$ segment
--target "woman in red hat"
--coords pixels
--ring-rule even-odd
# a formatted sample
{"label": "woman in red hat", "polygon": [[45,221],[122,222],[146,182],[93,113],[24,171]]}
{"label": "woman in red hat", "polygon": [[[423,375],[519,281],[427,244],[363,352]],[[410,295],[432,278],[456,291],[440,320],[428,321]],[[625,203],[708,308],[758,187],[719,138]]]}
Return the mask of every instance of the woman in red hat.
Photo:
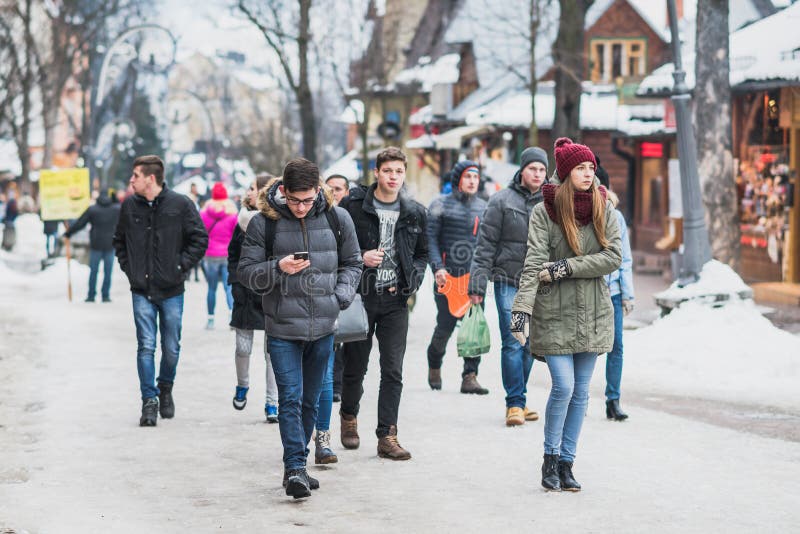
{"label": "woman in red hat", "polygon": [[230,286],[228,282],[227,264],[228,246],[236,226],[238,213],[235,205],[229,198],[224,183],[218,182],[212,187],[211,198],[206,204],[200,214],[209,236],[207,249],[203,262],[203,268],[208,284],[207,302],[208,314],[207,329],[213,329],[217,287],[220,282],[223,286],[229,311],[233,309],[233,300]]}
{"label": "woman in red hat", "polygon": [[530,349],[535,358],[546,361],[553,382],[545,414],[544,462],[542,468],[542,487],[552,491],[579,491],[581,487],[572,474],[578,439],[587,408],[589,384],[598,354],[612,350],[614,334],[613,308],[604,276],[618,269],[622,260],[619,224],[604,187],[600,186],[595,176],[597,164],[591,149],[562,137],[555,142],[555,157],[559,182],[542,185],[544,201],[535,207],[530,220],[527,252],[519,289],[512,308],[511,333],[524,346],[530,330]]}

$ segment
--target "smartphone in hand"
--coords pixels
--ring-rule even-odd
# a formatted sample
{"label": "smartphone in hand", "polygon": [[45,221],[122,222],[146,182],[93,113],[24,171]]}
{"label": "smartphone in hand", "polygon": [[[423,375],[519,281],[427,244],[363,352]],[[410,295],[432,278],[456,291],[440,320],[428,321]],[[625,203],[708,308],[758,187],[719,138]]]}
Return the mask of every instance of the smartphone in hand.
{"label": "smartphone in hand", "polygon": [[296,260],[308,260],[309,258],[309,253],[306,251],[302,251],[300,252],[295,252],[293,255],[293,259]]}

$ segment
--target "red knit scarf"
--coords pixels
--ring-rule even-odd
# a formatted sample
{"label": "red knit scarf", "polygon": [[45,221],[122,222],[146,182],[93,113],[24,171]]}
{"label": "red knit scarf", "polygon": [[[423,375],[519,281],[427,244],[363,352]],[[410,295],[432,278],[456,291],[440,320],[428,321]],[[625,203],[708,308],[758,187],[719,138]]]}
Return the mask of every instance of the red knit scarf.
{"label": "red knit scarf", "polygon": [[[579,225],[584,226],[590,224],[593,218],[593,195],[590,189],[589,191],[574,191],[574,211],[576,220]],[[555,223],[560,224],[557,216],[554,202],[558,186],[554,184],[546,184],[542,186],[542,191],[546,210],[549,216]],[[598,188],[604,200],[604,202],[607,198],[607,192],[605,187],[601,185]]]}

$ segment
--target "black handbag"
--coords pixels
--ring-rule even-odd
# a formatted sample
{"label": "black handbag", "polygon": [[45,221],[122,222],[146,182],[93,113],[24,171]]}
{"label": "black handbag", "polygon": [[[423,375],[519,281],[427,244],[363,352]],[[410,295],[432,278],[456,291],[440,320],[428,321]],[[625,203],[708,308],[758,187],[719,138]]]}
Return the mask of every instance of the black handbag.
{"label": "black handbag", "polygon": [[369,328],[368,317],[360,294],[356,293],[353,301],[347,309],[340,311],[335,325],[334,338],[334,343],[345,343],[364,340],[368,338],[369,332]]}

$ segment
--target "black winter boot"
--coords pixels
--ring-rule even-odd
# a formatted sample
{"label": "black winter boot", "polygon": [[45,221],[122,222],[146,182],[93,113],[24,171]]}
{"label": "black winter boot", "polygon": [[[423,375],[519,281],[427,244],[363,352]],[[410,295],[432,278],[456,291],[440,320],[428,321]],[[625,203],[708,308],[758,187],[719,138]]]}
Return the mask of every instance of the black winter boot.
{"label": "black winter boot", "polygon": [[619,399],[614,399],[612,400],[606,400],[606,415],[608,419],[613,419],[617,421],[622,421],[628,418],[628,415],[624,412],[622,410],[619,404]]}
{"label": "black winter boot", "polygon": [[541,483],[544,488],[549,491],[561,491],[561,485],[558,472],[558,462],[559,456],[552,454],[544,454],[544,461],[542,467],[542,481]]}
{"label": "black winter boot", "polygon": [[577,492],[581,490],[581,486],[575,479],[572,473],[572,462],[560,461],[558,463],[558,474],[562,491],[568,491]]}
{"label": "black winter boot", "polygon": [[[309,486],[311,490],[315,490],[319,489],[319,480],[309,475],[307,471],[306,472],[309,482]],[[288,482],[289,474],[289,470],[284,470],[284,473],[282,483],[282,487],[286,488]]]}
{"label": "black winter boot", "polygon": [[175,408],[172,396],[173,383],[159,382],[158,381],[160,409],[160,414],[163,419],[174,418]]}
{"label": "black winter boot", "polygon": [[140,420],[139,425],[143,427],[150,426],[156,426],[159,406],[159,401],[157,397],[151,397],[143,400]]}
{"label": "black winter boot", "polygon": [[299,469],[295,470],[292,470],[287,473],[287,484],[285,489],[286,495],[291,496],[295,499],[303,498],[311,496],[310,481],[305,469]]}

